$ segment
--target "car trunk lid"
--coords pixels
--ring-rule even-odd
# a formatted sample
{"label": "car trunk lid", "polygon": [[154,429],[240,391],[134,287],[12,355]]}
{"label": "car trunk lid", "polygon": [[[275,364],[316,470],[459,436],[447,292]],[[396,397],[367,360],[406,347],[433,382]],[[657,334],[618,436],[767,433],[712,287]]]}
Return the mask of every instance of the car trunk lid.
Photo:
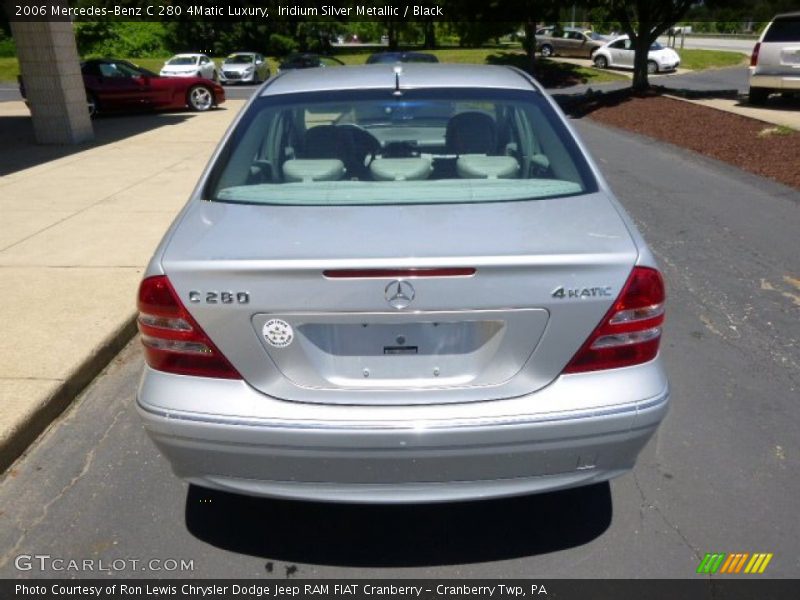
{"label": "car trunk lid", "polygon": [[297,207],[195,202],[184,215],[164,251],[162,265],[180,297],[198,323],[249,384],[271,396],[297,401],[378,404],[446,402],[495,399],[531,393],[552,381],[600,321],[623,286],[637,256],[636,246],[612,202],[602,193],[548,200],[455,205]]}

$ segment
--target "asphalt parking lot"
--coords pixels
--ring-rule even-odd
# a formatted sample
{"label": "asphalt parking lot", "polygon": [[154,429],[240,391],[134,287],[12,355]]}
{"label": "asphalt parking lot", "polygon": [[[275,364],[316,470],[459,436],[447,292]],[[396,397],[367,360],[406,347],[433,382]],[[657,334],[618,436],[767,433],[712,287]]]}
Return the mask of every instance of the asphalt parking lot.
{"label": "asphalt parking lot", "polygon": [[[135,340],[0,483],[1,529],[0,577],[60,576],[64,573],[20,571],[14,565],[16,555],[45,553],[53,556],[191,560],[191,573],[123,569],[111,575],[221,577],[565,577],[692,577],[705,552],[774,552],[767,577],[799,577],[800,559],[797,552],[800,449],[800,324],[800,274],[797,269],[800,193],[738,170],[583,120],[574,122],[629,213],[633,216],[661,263],[668,284],[668,322],[662,347],[673,390],[673,407],[655,439],[645,449],[634,472],[607,484],[560,493],[480,503],[399,507],[355,507],[253,499],[205,492],[178,481],[144,434],[133,408],[133,396],[142,363]],[[229,91],[253,93],[244,86]]]}

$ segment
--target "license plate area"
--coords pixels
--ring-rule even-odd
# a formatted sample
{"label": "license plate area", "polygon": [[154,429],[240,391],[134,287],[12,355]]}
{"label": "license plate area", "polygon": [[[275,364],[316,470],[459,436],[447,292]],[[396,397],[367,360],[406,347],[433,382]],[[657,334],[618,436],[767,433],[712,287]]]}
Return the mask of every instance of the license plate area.
{"label": "license plate area", "polygon": [[365,357],[387,355],[416,355],[420,356],[441,355],[460,355],[472,353],[491,340],[505,326],[502,320],[470,320],[457,322],[439,321],[382,323],[371,322],[355,323],[309,323],[300,325],[298,329],[301,335],[324,353],[339,356],[358,356]]}
{"label": "license plate area", "polygon": [[298,386],[327,389],[418,389],[498,384],[507,381],[521,369],[536,346],[545,328],[549,313],[542,309],[511,309],[500,311],[431,312],[427,313],[309,314],[255,315],[252,322],[259,333],[265,323],[275,318],[290,324],[295,334],[294,343],[280,348],[264,344],[265,349],[282,374]]}

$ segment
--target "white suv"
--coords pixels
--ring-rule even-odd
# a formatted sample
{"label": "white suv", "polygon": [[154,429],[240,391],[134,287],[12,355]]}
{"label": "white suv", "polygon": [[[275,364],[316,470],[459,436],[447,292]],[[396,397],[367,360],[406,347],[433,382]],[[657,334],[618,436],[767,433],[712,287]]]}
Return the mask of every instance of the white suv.
{"label": "white suv", "polygon": [[751,104],[763,104],[772,92],[800,92],[800,11],[776,16],[763,32],[752,53],[750,65],[750,80],[749,99]]}

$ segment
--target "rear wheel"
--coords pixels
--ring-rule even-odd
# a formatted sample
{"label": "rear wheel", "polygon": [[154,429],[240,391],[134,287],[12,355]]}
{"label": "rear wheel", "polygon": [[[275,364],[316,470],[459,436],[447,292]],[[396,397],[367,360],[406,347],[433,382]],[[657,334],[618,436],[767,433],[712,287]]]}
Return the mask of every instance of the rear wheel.
{"label": "rear wheel", "polygon": [[749,95],[749,103],[756,105],[761,105],[765,104],[770,93],[770,90],[766,88],[756,88],[750,87],[748,97]]}
{"label": "rear wheel", "polygon": [[554,55],[554,50],[552,46],[548,44],[546,44],[541,46],[540,52],[543,57],[550,57]]}
{"label": "rear wheel", "polygon": [[608,67],[608,61],[606,57],[602,55],[596,55],[593,60],[594,66],[601,69],[604,69]]}
{"label": "rear wheel", "polygon": [[187,103],[192,110],[202,112],[210,110],[214,104],[213,94],[209,88],[203,85],[195,85],[190,88],[187,94]]}
{"label": "rear wheel", "polygon": [[656,62],[651,60],[652,61],[648,61],[647,66],[647,70],[648,74],[654,74],[658,73],[658,66]]}

